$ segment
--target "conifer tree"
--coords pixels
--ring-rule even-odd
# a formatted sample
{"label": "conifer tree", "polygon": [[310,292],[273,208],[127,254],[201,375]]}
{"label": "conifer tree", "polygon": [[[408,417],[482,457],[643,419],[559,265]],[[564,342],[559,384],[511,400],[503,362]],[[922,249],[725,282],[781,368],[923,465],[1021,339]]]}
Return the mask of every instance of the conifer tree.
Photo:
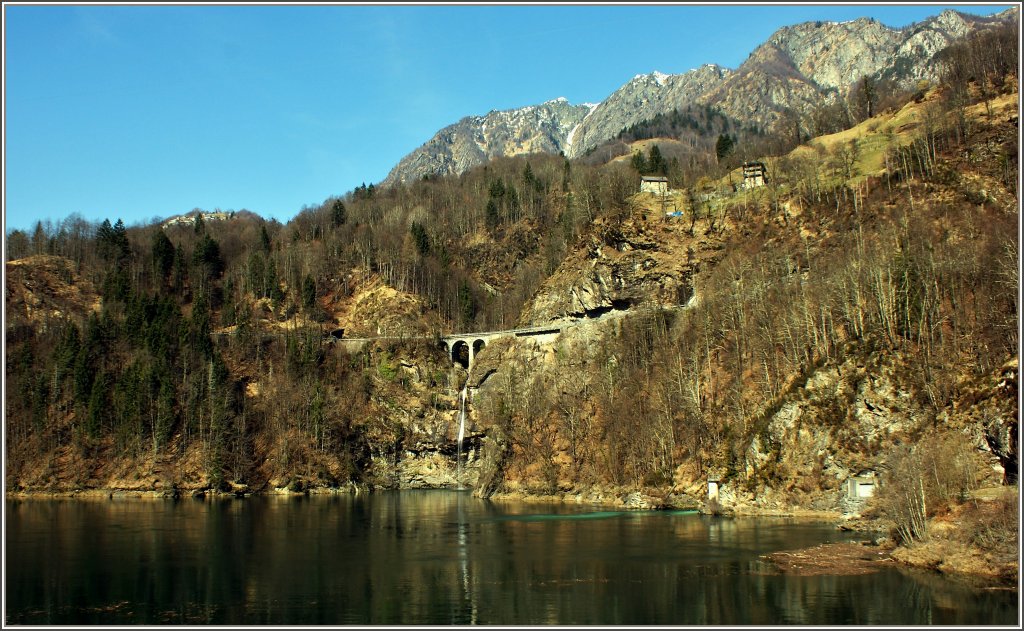
{"label": "conifer tree", "polygon": [[731,154],[734,148],[734,140],[727,134],[723,133],[718,136],[716,144],[716,156],[719,163],[721,163],[725,157]]}
{"label": "conifer tree", "polygon": [[631,161],[631,166],[641,175],[648,173],[648,166],[647,161],[643,154],[639,151],[635,152]]}
{"label": "conifer tree", "polygon": [[165,280],[170,273],[174,263],[175,251],[173,244],[163,231],[159,227],[153,236],[152,243],[152,256],[154,271],[161,280]]}
{"label": "conifer tree", "polygon": [[[335,228],[345,224],[347,220],[347,210],[344,203],[340,198],[332,204],[331,213],[332,223]],[[265,235],[265,226],[263,229]]]}
{"label": "conifer tree", "polygon": [[652,145],[649,151],[649,155],[647,161],[647,173],[652,174],[667,175],[667,164],[660,151],[659,145]]}

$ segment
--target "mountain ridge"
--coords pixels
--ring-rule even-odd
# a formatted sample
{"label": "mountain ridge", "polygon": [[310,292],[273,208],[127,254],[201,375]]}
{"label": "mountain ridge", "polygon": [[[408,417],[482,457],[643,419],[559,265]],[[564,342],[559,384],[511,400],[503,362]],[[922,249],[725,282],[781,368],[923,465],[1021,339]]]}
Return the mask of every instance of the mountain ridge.
{"label": "mountain ridge", "polygon": [[638,122],[690,105],[714,107],[741,124],[767,129],[777,125],[787,110],[807,111],[819,102],[832,102],[847,95],[860,77],[887,79],[907,89],[922,80],[937,80],[936,68],[927,62],[948,45],[974,31],[1019,17],[1016,6],[985,17],[949,10],[902,28],[889,27],[868,16],[844,22],[809,21],[782,27],[761,44],[734,70],[710,62],[681,74],[668,74],[657,71],[637,74],[600,103],[573,105],[562,96],[539,105],[491,112],[483,116],[467,116],[437,132],[431,139],[402,158],[380,184],[386,186],[414,181],[426,176],[457,174],[496,157],[521,155],[534,152],[559,153],[575,159]]}

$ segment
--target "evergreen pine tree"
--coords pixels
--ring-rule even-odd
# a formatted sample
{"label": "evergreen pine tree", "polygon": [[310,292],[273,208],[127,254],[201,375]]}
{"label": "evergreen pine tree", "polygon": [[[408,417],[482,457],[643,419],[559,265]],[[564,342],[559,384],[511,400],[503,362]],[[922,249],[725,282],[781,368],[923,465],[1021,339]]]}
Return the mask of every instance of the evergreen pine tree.
{"label": "evergreen pine tree", "polygon": [[161,280],[165,280],[170,273],[174,263],[175,250],[173,245],[162,229],[158,228],[152,239],[152,257],[154,270],[156,274]]}
{"label": "evergreen pine tree", "polygon": [[271,240],[269,235],[265,225],[261,225],[261,233],[260,237],[261,241],[261,246],[264,252],[269,252],[271,248]]}
{"label": "evergreen pine tree", "polygon": [[331,211],[332,224],[336,227],[338,227],[345,224],[347,220],[347,210],[342,200],[338,199],[332,204]]}
{"label": "evergreen pine tree", "polygon": [[648,166],[647,161],[643,154],[639,151],[635,152],[631,161],[631,165],[639,174],[643,175],[648,173]]}
{"label": "evergreen pine tree", "polygon": [[498,207],[493,198],[489,199],[485,208],[485,221],[488,229],[493,230],[501,223],[500,213]]}
{"label": "evergreen pine tree", "polygon": [[410,229],[418,252],[421,256],[425,256],[429,253],[430,247],[429,237],[424,227],[419,222],[413,222]]}
{"label": "evergreen pine tree", "polygon": [[716,144],[716,156],[719,163],[721,163],[725,157],[732,153],[734,146],[734,140],[727,134],[723,133],[718,136]]}
{"label": "evergreen pine tree", "polygon": [[663,175],[667,175],[667,164],[660,151],[659,145],[652,145],[649,151],[649,155],[647,161],[647,169],[648,173]]}
{"label": "evergreen pine tree", "polygon": [[301,296],[301,301],[304,308],[307,312],[311,312],[315,305],[317,290],[315,280],[311,275],[306,275],[303,280]]}

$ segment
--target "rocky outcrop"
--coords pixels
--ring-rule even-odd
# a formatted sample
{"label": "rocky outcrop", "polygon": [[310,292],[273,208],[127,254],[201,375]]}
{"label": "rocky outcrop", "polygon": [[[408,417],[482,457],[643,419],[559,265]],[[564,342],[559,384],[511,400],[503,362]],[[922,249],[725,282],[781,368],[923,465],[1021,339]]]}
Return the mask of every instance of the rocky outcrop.
{"label": "rocky outcrop", "polygon": [[868,17],[841,23],[820,21],[803,23],[778,30],[763,44],[753,51],[740,67],[718,86],[700,96],[698,102],[717,107],[725,114],[744,123],[769,128],[777,123],[782,112],[787,109],[807,112],[817,105],[847,94],[863,76],[892,80],[907,90],[921,80],[937,81],[940,68],[931,61],[938,52],[970,33],[1017,17],[1013,10],[989,17],[979,17],[946,10],[940,15],[902,29],[888,27]]}
{"label": "rocky outcrop", "polygon": [[637,123],[693,105],[714,107],[741,125],[771,128],[788,108],[803,112],[845,94],[864,76],[889,79],[909,89],[922,79],[936,80],[940,69],[931,61],[937,52],[970,33],[1018,17],[1016,8],[985,18],[947,10],[939,15],[902,29],[888,27],[869,17],[841,23],[821,21],[808,22],[779,29],[734,71],[710,63],[682,74],[640,73],[598,104],[571,105],[563,97],[540,105],[467,117],[439,131],[432,139],[402,159],[383,181],[384,185],[413,181],[427,175],[458,174],[496,157],[542,152],[578,157]]}
{"label": "rocky outcrop", "polygon": [[[904,37],[901,31],[887,27],[870,18],[862,18],[849,22],[808,22],[780,29],[761,47],[774,47],[790,62],[796,71],[823,89],[846,89],[850,84],[852,78],[873,74],[890,64],[893,53]],[[758,54],[756,50],[751,59],[754,66],[764,62],[756,61]]]}
{"label": "rocky outcrop", "polygon": [[566,149],[572,131],[593,108],[589,105],[571,105],[563,97],[539,105],[503,111],[493,111],[484,116],[469,116],[443,129],[423,145],[402,159],[383,180],[384,185],[415,181],[427,175],[458,174],[497,157],[522,155],[533,153],[558,153]]}
{"label": "rocky outcrop", "polygon": [[21,324],[31,325],[45,329],[50,320],[62,320],[74,314],[80,315],[100,311],[101,301],[98,292],[90,280],[79,275],[74,262],[64,257],[47,255],[37,255],[6,262],[5,303],[6,327]]}
{"label": "rocky outcrop", "polygon": [[[591,317],[640,306],[676,306],[686,304],[693,296],[692,278],[700,266],[713,238],[692,237],[687,235],[682,222],[645,217],[639,209],[623,222],[601,226],[561,264],[527,306],[521,319],[522,324],[538,324],[566,317]],[[640,194],[635,200],[642,205],[654,195]]]}
{"label": "rocky outcrop", "polygon": [[637,75],[594,108],[571,134],[567,142],[566,157],[574,158],[584,154],[590,149],[614,137],[624,129],[662,113],[669,112],[674,108],[687,104],[697,102],[701,95],[708,93],[723,82],[732,72],[728,69],[712,64],[677,75],[667,75],[656,71],[649,74]]}
{"label": "rocky outcrop", "polygon": [[988,464],[992,473],[986,484],[1013,483],[1018,467],[1017,434],[1017,359],[1013,359],[987,377],[969,383],[948,409],[934,415],[905,381],[906,358],[899,355],[878,354],[866,356],[854,350],[840,364],[816,368],[803,383],[793,382],[756,423],[745,455],[746,469],[743,473],[747,488],[742,491],[734,490],[729,503],[770,507],[787,502],[800,502],[802,492],[815,510],[849,510],[842,483],[865,470],[882,471],[886,466],[886,456],[895,445],[917,441],[924,432],[939,430],[962,436],[971,449]]}
{"label": "rocky outcrop", "polygon": [[820,88],[798,70],[790,57],[776,44],[768,43],[755,50],[744,64],[725,81],[700,97],[700,103],[714,106],[733,119],[765,128],[773,127],[787,108],[805,112],[825,98]]}
{"label": "rocky outcrop", "polygon": [[474,495],[483,498],[491,498],[501,485],[504,477],[504,470],[511,453],[511,446],[503,429],[497,426],[492,426],[488,431],[486,438],[482,442],[482,448],[479,460],[479,471],[474,490]]}
{"label": "rocky outcrop", "polygon": [[[406,447],[391,472],[397,488],[409,489],[424,488],[477,488],[481,467],[481,450],[482,442],[480,436],[469,436],[464,442],[460,451],[454,439],[439,446],[435,444],[416,444]],[[382,463],[382,467],[388,467],[387,463]]]}
{"label": "rocky outcrop", "polygon": [[986,17],[964,14],[948,8],[939,15],[908,27],[900,31],[903,36],[892,56],[892,60],[879,74],[884,78],[891,78],[908,86],[922,79],[934,80],[939,69],[932,63],[921,63],[921,60],[930,60],[940,51],[955,41],[964,37],[978,29],[983,29],[1009,21],[1018,21],[1018,8],[1014,7],[995,15]]}
{"label": "rocky outcrop", "polygon": [[1018,426],[1019,413],[1018,398],[1019,358],[1012,358],[992,373],[965,385],[963,394],[944,415],[948,422],[958,427],[971,428],[980,435],[973,436],[979,448],[988,450],[996,457],[1003,472],[1004,484],[1016,484],[1019,475]]}
{"label": "rocky outcrop", "polygon": [[[837,365],[825,365],[815,370],[802,382],[796,380],[789,383],[787,392],[767,407],[759,420],[755,421],[746,453],[744,477],[751,492],[748,497],[738,496],[733,501],[770,506],[806,493],[815,510],[840,510],[844,508],[841,487],[844,481],[864,470],[874,470],[882,466],[885,451],[897,442],[906,440],[920,428],[926,416],[910,390],[900,381],[898,364],[874,358],[866,360],[853,355]],[[832,491],[819,496],[818,490]]]}
{"label": "rocky outcrop", "polygon": [[397,290],[375,275],[369,274],[352,275],[346,282],[354,287],[353,294],[344,298],[329,296],[321,304],[334,319],[336,325],[344,329],[346,337],[379,337],[426,336],[440,329],[438,319],[428,308],[421,297],[411,293]]}

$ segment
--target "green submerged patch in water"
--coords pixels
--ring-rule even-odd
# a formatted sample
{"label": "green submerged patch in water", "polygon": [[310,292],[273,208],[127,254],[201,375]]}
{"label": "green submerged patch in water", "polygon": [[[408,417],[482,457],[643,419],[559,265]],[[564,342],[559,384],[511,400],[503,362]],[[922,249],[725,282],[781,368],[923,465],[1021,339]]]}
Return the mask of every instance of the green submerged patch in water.
{"label": "green submerged patch in water", "polygon": [[493,521],[522,521],[526,522],[547,521],[586,520],[607,519],[617,517],[638,517],[660,515],[683,515],[696,514],[700,511],[694,510],[655,511],[601,511],[585,513],[564,513],[542,514],[510,515],[494,518]]}

